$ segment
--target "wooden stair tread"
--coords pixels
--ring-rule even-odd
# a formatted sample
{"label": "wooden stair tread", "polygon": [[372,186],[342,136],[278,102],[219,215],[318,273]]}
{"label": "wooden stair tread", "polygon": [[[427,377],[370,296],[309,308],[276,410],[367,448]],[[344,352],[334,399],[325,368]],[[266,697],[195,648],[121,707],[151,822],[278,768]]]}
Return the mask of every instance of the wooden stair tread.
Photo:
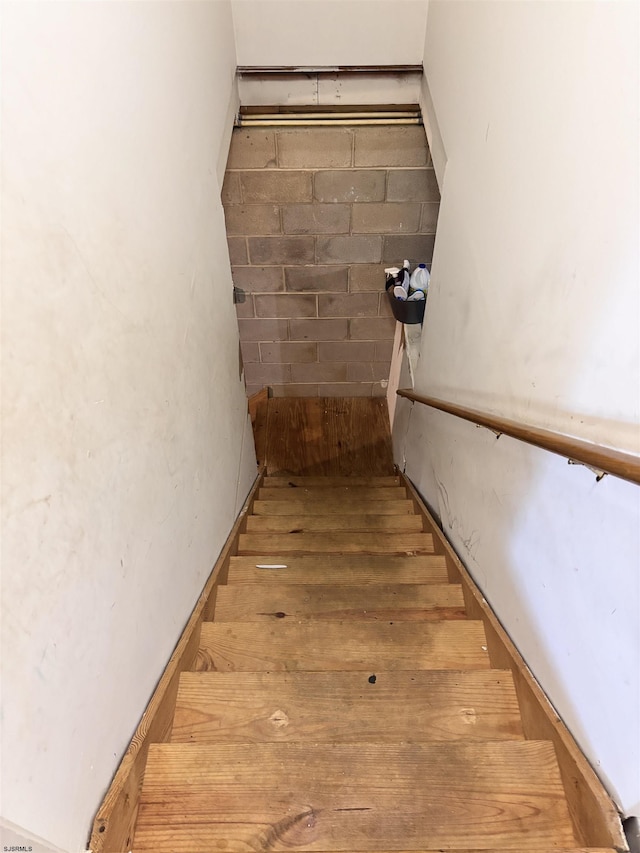
{"label": "wooden stair tread", "polygon": [[313,584],[240,584],[221,586],[217,590],[214,621],[285,621],[318,618],[325,620],[385,620],[420,621],[440,619],[462,619],[466,617],[461,585],[453,584],[380,584],[360,586]]}
{"label": "wooden stair tread", "polygon": [[[262,554],[250,556],[234,556],[229,559],[228,584],[250,583],[275,584],[283,583],[367,585],[381,583],[447,583],[448,577],[445,557],[438,555],[422,555],[409,557],[393,555],[323,555]],[[270,565],[286,565],[285,569],[256,568]]]}
{"label": "wooden stair tread", "polygon": [[461,620],[430,622],[384,622],[326,621],[316,620],[287,624],[285,619],[274,622],[206,622],[202,624],[199,650],[193,669],[203,671],[281,671],[364,670],[373,674],[387,670],[428,669],[488,669],[489,665],[483,623],[479,621]]}
{"label": "wooden stair tread", "polygon": [[376,742],[505,739],[523,739],[522,728],[513,679],[510,671],[417,671],[383,672],[377,675],[375,684],[371,684],[366,673],[333,672],[325,673],[181,673],[171,741],[180,743],[261,742]]}
{"label": "wooden stair tread", "polygon": [[368,500],[365,507],[358,502],[344,501],[337,503],[328,497],[324,500],[316,500],[309,502],[294,499],[288,500],[256,500],[253,505],[253,516],[281,516],[313,514],[330,515],[362,514],[364,508],[368,514],[383,515],[414,515],[415,511],[412,501],[399,499],[390,501]]}
{"label": "wooden stair tread", "polygon": [[[406,487],[368,487],[346,486],[333,488],[321,487],[313,487],[305,488],[301,487],[284,492],[289,497],[295,494],[295,500],[314,501],[324,501],[328,500],[352,504],[355,500],[365,502],[371,500],[382,501],[407,500]],[[283,500],[283,491],[282,487],[260,487],[258,494],[258,500]]]}
{"label": "wooden stair tread", "polygon": [[405,533],[401,532],[393,533],[349,532],[340,531],[319,533],[249,533],[239,534],[238,555],[251,555],[269,553],[285,553],[386,554],[428,554],[434,552],[433,537],[431,533]]}
{"label": "wooden stair tread", "polygon": [[401,485],[400,476],[304,476],[294,475],[288,476],[283,475],[279,476],[266,476],[263,481],[263,486],[267,488],[282,488],[291,489],[300,487],[304,488],[315,487],[329,488],[344,487],[397,487]]}
{"label": "wooden stair tread", "polygon": [[535,741],[459,742],[410,744],[223,744],[219,745],[151,744],[140,800],[134,852],[212,853],[213,849],[343,851],[350,849],[373,851],[398,848],[400,839],[407,850],[488,848],[528,850],[576,846],[552,743]]}
{"label": "wooden stair tread", "polygon": [[345,515],[310,513],[297,516],[253,516],[247,518],[246,532],[279,532],[283,533],[302,532],[320,532],[343,531],[376,533],[381,532],[423,532],[422,520],[419,516],[405,514],[381,515],[358,513],[350,513]]}

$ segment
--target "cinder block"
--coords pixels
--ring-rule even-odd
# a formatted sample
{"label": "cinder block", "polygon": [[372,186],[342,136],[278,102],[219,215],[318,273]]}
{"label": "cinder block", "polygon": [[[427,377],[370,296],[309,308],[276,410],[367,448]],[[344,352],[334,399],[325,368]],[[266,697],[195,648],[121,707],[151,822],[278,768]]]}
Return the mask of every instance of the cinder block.
{"label": "cinder block", "polygon": [[223,205],[241,203],[242,199],[240,188],[239,177],[238,172],[226,172],[221,193],[221,200]]}
{"label": "cinder block", "polygon": [[297,341],[335,341],[346,340],[348,335],[348,323],[347,319],[292,319],[290,322],[290,339]]}
{"label": "cinder block", "polygon": [[314,182],[314,197],[316,201],[329,203],[344,202],[378,202],[384,200],[385,192],[386,172],[382,170],[348,170],[346,171],[323,171],[315,173]]}
{"label": "cinder block", "polygon": [[244,363],[259,362],[261,359],[259,345],[257,342],[242,341],[241,344],[242,357]]}
{"label": "cinder block", "polygon": [[239,319],[238,323],[241,341],[251,341],[255,342],[268,341],[276,341],[287,340],[289,336],[289,328],[287,319]]}
{"label": "cinder block", "polygon": [[396,127],[383,126],[361,127],[355,129],[355,149],[354,166],[426,166],[428,162],[428,147],[425,132],[423,126],[402,126]]}
{"label": "cinder block", "polygon": [[250,204],[248,205],[230,205],[225,208],[226,231],[228,235],[275,235],[281,233],[280,216],[278,205]]}
{"label": "cinder block", "polygon": [[376,344],[372,341],[331,341],[317,343],[318,351],[318,360],[321,362],[331,362],[370,361],[374,359]]}
{"label": "cinder block", "polygon": [[232,276],[235,286],[249,293],[254,292],[280,292],[284,290],[283,272],[283,268],[279,266],[238,266],[232,268]]}
{"label": "cinder block", "polygon": [[248,398],[259,392],[263,390],[264,386],[259,384],[253,384],[255,385],[247,384],[245,380],[246,394]]}
{"label": "cinder block", "polygon": [[317,344],[310,342],[273,342],[259,344],[259,359],[264,363],[278,362],[281,363],[308,363],[317,361]]}
{"label": "cinder block", "polygon": [[319,395],[330,397],[368,397],[372,396],[372,383],[363,382],[359,383],[346,382],[344,383],[328,383],[319,386]]}
{"label": "cinder block", "polygon": [[287,291],[300,292],[339,292],[347,290],[348,282],[348,267],[326,266],[313,265],[306,267],[286,267],[284,272]]}
{"label": "cinder block", "polygon": [[280,294],[261,294],[254,297],[256,317],[273,318],[304,318],[317,317],[317,299],[316,295]]}
{"label": "cinder block", "polygon": [[422,215],[420,229],[422,233],[436,234],[437,223],[439,212],[439,203],[426,203],[422,205]]}
{"label": "cinder block", "polygon": [[388,380],[377,382],[372,383],[372,397],[377,397],[381,398],[387,396],[388,388]]}
{"label": "cinder block", "polygon": [[385,276],[384,271],[385,265],[381,264],[355,264],[350,267],[349,278],[350,276],[349,287],[350,292],[358,292],[379,291],[384,289],[385,281]]}
{"label": "cinder block", "polygon": [[252,318],[255,316],[254,307],[253,296],[249,294],[246,294],[243,302],[238,301],[235,305],[236,315],[239,318]]}
{"label": "cinder block", "polygon": [[380,292],[379,297],[378,295],[379,301],[378,315],[381,317],[392,317],[393,315],[392,309],[388,298],[386,292]]}
{"label": "cinder block", "polygon": [[416,233],[419,229],[421,213],[421,205],[416,203],[406,203],[402,204],[386,202],[387,203],[354,204],[352,216],[352,233],[371,233],[375,234],[388,233]]}
{"label": "cinder block", "polygon": [[401,264],[404,258],[410,260],[413,265],[421,262],[430,264],[432,260],[435,236],[427,234],[423,235],[393,235],[384,237],[383,261],[387,264]]}
{"label": "cinder block", "polygon": [[379,382],[382,380],[388,380],[389,376],[389,364],[378,362],[363,362],[359,363],[350,363],[347,367],[347,377],[348,381],[361,382]]}
{"label": "cinder block", "polygon": [[273,397],[315,397],[319,396],[317,384],[297,384],[289,383],[284,385],[271,385]]}
{"label": "cinder block", "polygon": [[398,202],[440,202],[440,194],[434,170],[430,168],[412,170],[398,169],[389,171],[387,187],[387,200]]}
{"label": "cinder block", "polygon": [[342,235],[329,237],[318,236],[316,250],[316,259],[318,263],[337,264],[366,263],[375,263],[381,261],[381,249],[382,237],[370,235]]}
{"label": "cinder block", "polygon": [[282,209],[284,234],[343,234],[349,232],[350,216],[350,206],[345,204],[325,204],[316,203],[310,204],[285,205]]}
{"label": "cinder block", "polygon": [[229,252],[230,263],[233,265],[240,265],[248,263],[247,247],[245,237],[228,237],[227,240]]}
{"label": "cinder block", "polygon": [[385,362],[390,363],[393,355],[393,340],[388,340],[384,341],[375,341],[375,350],[373,360],[377,362]]}
{"label": "cinder block", "polygon": [[349,129],[320,128],[302,129],[278,132],[277,137],[278,163],[281,168],[327,168],[350,167],[352,160],[353,132]]}
{"label": "cinder block", "polygon": [[347,365],[339,363],[330,363],[326,362],[323,363],[291,364],[291,373],[292,381],[301,383],[314,382],[342,382],[347,380]]}
{"label": "cinder block", "polygon": [[269,385],[273,383],[281,383],[290,381],[291,371],[289,364],[284,364],[272,363],[268,364],[260,363],[247,363],[245,366],[245,376],[246,382],[252,384]]}
{"label": "cinder block", "polygon": [[310,236],[292,236],[288,237],[254,237],[248,238],[249,254],[252,264],[265,265],[276,265],[309,264],[314,262],[314,248],[315,238]]}
{"label": "cinder block", "polygon": [[300,171],[257,171],[255,172],[239,172],[239,179],[244,203],[287,203],[312,202],[312,173]]}
{"label": "cinder block", "polygon": [[259,128],[238,128],[233,130],[227,165],[227,169],[239,169],[254,168],[259,169],[276,166],[275,131]]}
{"label": "cinder block", "polygon": [[348,294],[319,294],[318,299],[318,317],[378,317],[379,303],[379,297],[377,293],[370,293]]}
{"label": "cinder block", "polygon": [[354,318],[349,321],[350,325],[350,340],[378,340],[393,339],[395,331],[395,320],[391,318]]}

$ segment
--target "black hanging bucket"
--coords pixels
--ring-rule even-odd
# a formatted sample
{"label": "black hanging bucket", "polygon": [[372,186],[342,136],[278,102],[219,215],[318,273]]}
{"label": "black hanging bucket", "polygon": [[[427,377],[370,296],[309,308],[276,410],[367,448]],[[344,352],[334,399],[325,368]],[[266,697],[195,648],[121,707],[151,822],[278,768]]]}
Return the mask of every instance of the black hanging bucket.
{"label": "black hanging bucket", "polygon": [[424,317],[426,299],[414,301],[402,300],[395,297],[393,293],[393,287],[390,287],[386,292],[395,319],[404,324],[422,324]]}

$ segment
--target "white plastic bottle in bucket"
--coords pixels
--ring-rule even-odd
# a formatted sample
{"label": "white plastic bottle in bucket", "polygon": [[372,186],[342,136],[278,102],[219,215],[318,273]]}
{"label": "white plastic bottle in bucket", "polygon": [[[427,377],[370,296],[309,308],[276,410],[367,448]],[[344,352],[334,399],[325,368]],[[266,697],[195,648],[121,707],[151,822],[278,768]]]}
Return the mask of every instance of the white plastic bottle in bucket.
{"label": "white plastic bottle in bucket", "polygon": [[415,269],[411,275],[410,282],[410,292],[422,292],[426,299],[430,280],[430,275],[425,263],[420,263]]}

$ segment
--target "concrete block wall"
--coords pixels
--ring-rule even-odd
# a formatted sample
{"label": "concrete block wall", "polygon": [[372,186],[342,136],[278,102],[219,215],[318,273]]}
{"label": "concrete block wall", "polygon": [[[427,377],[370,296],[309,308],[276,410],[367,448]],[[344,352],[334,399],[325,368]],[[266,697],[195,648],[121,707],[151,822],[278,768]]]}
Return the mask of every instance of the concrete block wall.
{"label": "concrete block wall", "polygon": [[247,294],[244,302],[236,304],[248,395],[270,385],[275,396],[383,396],[386,392],[395,326],[384,291],[384,267],[408,260],[431,263],[440,198],[425,134],[421,126],[381,126],[326,128],[235,128],[222,192],[234,283]]}

